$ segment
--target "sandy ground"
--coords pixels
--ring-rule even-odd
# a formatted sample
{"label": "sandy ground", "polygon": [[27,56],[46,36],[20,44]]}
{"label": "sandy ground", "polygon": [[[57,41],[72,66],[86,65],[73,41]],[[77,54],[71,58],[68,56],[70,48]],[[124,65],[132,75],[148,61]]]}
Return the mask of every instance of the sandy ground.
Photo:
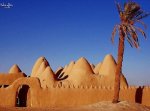
{"label": "sandy ground", "polygon": [[0,111],[150,111],[150,107],[143,106],[139,104],[131,103],[124,101],[117,104],[112,104],[111,102],[105,101],[107,102],[102,102],[91,105],[85,106],[74,108],[28,108],[30,107],[26,108],[22,108],[10,107],[4,108],[6,107],[0,107]]}

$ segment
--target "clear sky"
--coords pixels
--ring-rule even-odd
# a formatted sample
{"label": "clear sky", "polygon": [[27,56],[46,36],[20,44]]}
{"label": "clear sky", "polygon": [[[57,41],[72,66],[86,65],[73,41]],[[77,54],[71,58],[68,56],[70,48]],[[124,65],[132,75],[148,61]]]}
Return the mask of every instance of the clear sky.
{"label": "clear sky", "polygon": [[[13,7],[9,9],[0,8],[0,68],[0,72],[8,72],[9,68],[14,64],[18,64],[21,69],[29,76],[33,65],[37,59],[41,56],[45,56],[49,62],[54,71],[60,66],[63,66],[69,63],[70,61],[75,60],[83,56],[87,58],[90,63],[96,64],[103,60],[104,56],[107,54],[112,54],[116,60],[118,42],[118,38],[116,37],[114,46],[110,40],[113,27],[117,23],[119,23],[118,13],[114,4],[114,0],[0,0],[0,3],[9,3],[13,4]],[[146,41],[141,35],[139,36],[141,45],[140,49],[136,49],[132,48],[126,43],[123,66],[123,72],[127,79],[129,84],[142,85],[150,85],[150,17],[143,20],[147,24],[148,28],[146,31],[148,38]],[[136,0],[142,7],[146,11],[150,12],[150,0]],[[117,0],[122,2],[126,0],[124,0]]]}

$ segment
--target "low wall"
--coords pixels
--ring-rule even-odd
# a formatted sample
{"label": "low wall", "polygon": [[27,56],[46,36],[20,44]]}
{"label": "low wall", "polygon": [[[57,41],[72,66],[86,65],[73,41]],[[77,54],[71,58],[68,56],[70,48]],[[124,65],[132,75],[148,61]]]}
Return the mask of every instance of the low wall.
{"label": "low wall", "polygon": [[25,77],[27,76],[23,73],[0,73],[0,85],[10,85],[16,80],[17,80],[18,78]]}
{"label": "low wall", "polygon": [[14,87],[8,87],[6,88],[0,88],[0,106],[15,106],[16,102],[15,96],[16,96],[15,92],[17,92],[12,88]]}
{"label": "low wall", "polygon": [[29,94],[31,95],[27,95],[27,100],[28,100],[27,102],[28,106],[31,106],[32,103],[37,103],[33,101],[35,100],[33,100],[31,104],[31,102],[32,96],[34,98],[34,94],[37,94],[35,93],[41,90],[39,79],[30,77],[31,78],[23,77],[18,79],[14,82],[13,83],[13,84],[5,88],[0,88],[0,106],[4,106],[15,107],[16,105],[17,100],[16,102],[16,100],[18,92],[17,92],[19,88],[23,85],[25,85],[29,86],[30,90],[28,94]]}
{"label": "low wall", "polygon": [[142,100],[142,104],[145,105],[150,106],[150,87],[145,87],[143,90]]}
{"label": "low wall", "polygon": [[[0,105],[5,106],[15,106],[16,102],[16,93],[18,89],[21,85],[28,85],[30,88],[30,96],[28,95],[29,99],[28,97],[27,102],[30,101],[28,106],[35,107],[68,107],[85,105],[92,104],[102,101],[111,101],[113,97],[113,93],[114,91],[112,87],[98,86],[78,86],[62,85],[52,86],[51,88],[43,89],[41,88],[39,80],[36,78],[31,78],[33,77],[29,78],[21,78],[15,81],[13,84],[6,88],[0,88],[0,99]],[[135,87],[131,86],[129,87],[121,87],[120,94],[120,100],[122,101],[124,100],[132,102],[136,102],[140,103],[144,105],[150,106],[150,87]]]}
{"label": "low wall", "polygon": [[[38,95],[33,95],[41,98],[37,98],[39,108],[40,107],[68,107],[85,105],[92,104],[102,101],[112,101],[114,92],[113,88],[109,87],[101,87],[83,86],[72,87],[74,86],[61,86],[63,87],[56,86],[58,87],[47,89],[43,89],[36,94]],[[124,101],[135,102],[145,105],[150,106],[150,96],[147,94],[149,93],[150,95],[150,88],[145,88],[140,92],[139,90],[138,92],[136,91],[140,88],[132,87],[122,87],[120,91],[120,101]]]}

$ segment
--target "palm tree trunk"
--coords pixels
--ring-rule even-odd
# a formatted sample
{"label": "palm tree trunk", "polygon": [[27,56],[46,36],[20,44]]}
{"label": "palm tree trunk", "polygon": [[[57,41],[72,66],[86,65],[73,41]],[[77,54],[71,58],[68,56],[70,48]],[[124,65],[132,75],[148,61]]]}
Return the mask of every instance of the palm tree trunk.
{"label": "palm tree trunk", "polygon": [[118,35],[120,35],[119,39],[118,52],[118,56],[117,60],[118,58],[117,62],[116,73],[115,77],[114,90],[114,94],[113,101],[111,102],[116,103],[120,102],[119,101],[119,97],[120,85],[120,76],[122,72],[122,65],[123,59],[124,49],[124,45],[125,37],[123,32],[120,28],[120,34]]}

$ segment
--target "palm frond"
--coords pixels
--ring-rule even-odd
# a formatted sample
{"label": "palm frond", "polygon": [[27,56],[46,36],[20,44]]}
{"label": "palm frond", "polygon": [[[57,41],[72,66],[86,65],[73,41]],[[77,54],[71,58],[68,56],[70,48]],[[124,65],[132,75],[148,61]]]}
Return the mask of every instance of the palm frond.
{"label": "palm frond", "polygon": [[128,19],[131,20],[137,19],[137,17],[138,17],[144,13],[144,11],[140,10],[136,11],[132,11],[132,12],[128,14]]}
{"label": "palm frond", "polygon": [[131,36],[133,40],[133,42],[136,48],[140,47],[139,46],[139,42],[137,33],[134,31],[133,31]]}
{"label": "palm frond", "polygon": [[129,43],[132,48],[134,46],[130,36],[131,35],[127,33],[126,36],[127,40]]}
{"label": "palm frond", "polygon": [[122,11],[122,8],[120,4],[115,0],[115,2],[119,15]]}
{"label": "palm frond", "polygon": [[135,17],[137,17],[144,13],[144,11],[142,10],[140,10],[135,13]]}
{"label": "palm frond", "polygon": [[144,13],[142,14],[135,18],[138,20],[140,20],[150,15],[150,13]]}
{"label": "palm frond", "polygon": [[133,41],[136,48],[140,47],[139,46],[139,42],[138,37],[136,33],[133,33],[132,36],[132,38],[135,40]]}
{"label": "palm frond", "polygon": [[130,25],[126,28],[128,28],[129,35],[131,36],[132,42],[134,47],[138,48],[139,46],[138,36],[136,32],[135,28]]}
{"label": "palm frond", "polygon": [[140,10],[140,6],[136,3],[131,1],[132,2],[128,2],[124,5],[124,9],[125,13],[130,15]]}
{"label": "palm frond", "polygon": [[69,75],[63,75],[65,74],[60,72],[63,70],[59,71],[59,72],[55,74],[55,79],[58,81],[63,80],[69,77],[67,76]]}
{"label": "palm frond", "polygon": [[125,35],[125,36],[131,47],[133,47],[133,44],[131,39],[129,38],[131,38],[129,32],[128,34],[127,26],[125,26],[123,27],[123,31]]}
{"label": "palm frond", "polygon": [[137,27],[134,26],[136,30],[142,34],[145,39],[147,38],[146,34],[145,33],[141,28]]}
{"label": "palm frond", "polygon": [[[136,33],[140,32],[146,39],[146,35],[144,31],[140,28],[135,26],[135,23],[139,23],[144,26],[145,30],[147,28],[146,24],[142,21],[140,20],[150,15],[150,13],[147,13],[141,9],[140,5],[135,2],[131,1],[133,0],[128,0],[124,5],[124,7],[123,7],[117,2],[115,2],[118,11],[120,16],[120,20],[121,20],[120,24],[115,26],[113,30],[111,39],[112,43],[114,43],[114,39],[117,31],[118,31],[118,33],[125,37],[129,43],[131,47],[134,47],[139,48],[139,43],[138,34]],[[121,36],[119,37],[120,41],[122,39]]]}
{"label": "palm frond", "polygon": [[131,29],[132,33],[134,33],[136,36],[136,40],[138,37],[138,35],[134,26],[133,25],[129,25]]}
{"label": "palm frond", "polygon": [[115,25],[113,30],[111,39],[112,43],[114,43],[114,39],[117,31],[118,25]]}
{"label": "palm frond", "polygon": [[144,26],[145,29],[147,29],[147,26],[143,21],[139,20],[134,20],[134,21],[139,23]]}

